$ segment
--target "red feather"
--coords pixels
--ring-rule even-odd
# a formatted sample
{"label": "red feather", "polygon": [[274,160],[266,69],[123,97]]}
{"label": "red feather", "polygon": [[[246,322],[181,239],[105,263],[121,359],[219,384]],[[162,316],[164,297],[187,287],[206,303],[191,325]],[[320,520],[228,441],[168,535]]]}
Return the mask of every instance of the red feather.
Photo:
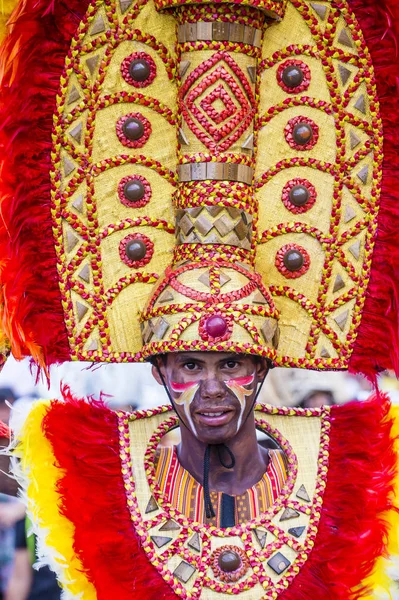
{"label": "red feather", "polygon": [[397,145],[397,138],[399,127],[399,60],[398,56],[399,34],[399,0],[350,0],[350,4],[356,15],[372,56],[375,72],[384,130],[384,151],[382,192],[376,240],[372,262],[371,277],[367,291],[364,309],[353,354],[351,358],[349,367],[351,371],[364,373],[373,381],[381,368],[393,368],[399,376],[399,325],[398,321],[399,299],[399,253],[398,234],[399,212],[399,188],[398,184],[399,156]]}
{"label": "red feather", "polygon": [[116,415],[100,402],[86,402],[74,399],[66,387],[64,394],[65,404],[53,403],[44,421],[44,433],[51,442],[57,463],[66,472],[58,487],[62,500],[62,512],[76,527],[74,546],[88,577],[96,588],[98,600],[128,600],[142,598],[148,600],[175,600],[176,596],[148,560],[135,534],[127,506],[120,461],[118,431]]}
{"label": "red feather", "polygon": [[0,438],[3,438],[10,439],[11,435],[11,432],[9,428],[5,423],[0,420]]}
{"label": "red feather", "polygon": [[383,554],[387,537],[387,525],[384,519],[384,512],[392,507],[394,479],[397,467],[397,459],[390,434],[391,424],[388,415],[390,405],[386,398],[379,396],[370,401],[332,407],[329,468],[321,518],[314,548],[307,562],[288,590],[281,595],[280,600],[304,600],[315,599],[354,600],[361,597],[365,590],[355,589],[371,572],[376,559]]}
{"label": "red feather", "polygon": [[50,210],[50,184],[52,120],[60,78],[71,40],[88,6],[88,0],[26,0],[17,7],[10,19],[10,34],[3,43],[0,53],[1,72],[0,123],[0,277],[4,299],[1,318],[5,334],[10,339],[13,355],[18,358],[29,355],[44,368],[51,363],[68,360],[70,355],[59,291]]}

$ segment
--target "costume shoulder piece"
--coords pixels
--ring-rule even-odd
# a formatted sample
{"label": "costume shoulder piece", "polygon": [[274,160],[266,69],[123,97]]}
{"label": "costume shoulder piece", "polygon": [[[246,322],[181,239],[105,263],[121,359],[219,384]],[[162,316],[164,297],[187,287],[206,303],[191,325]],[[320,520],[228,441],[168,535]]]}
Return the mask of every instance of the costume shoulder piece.
{"label": "costume shoulder piece", "polygon": [[31,355],[42,368],[64,360],[138,361],[160,352],[179,350],[230,350],[266,356],[278,365],[323,369],[351,369],[373,376],[380,368],[396,368],[398,351],[396,303],[399,253],[395,238],[398,216],[396,174],[399,164],[394,142],[398,126],[396,1],[251,0],[224,2],[169,0],[40,1],[26,0],[15,9],[1,53],[1,185],[0,271],[2,328],[15,357]]}
{"label": "costume shoulder piece", "polygon": [[[37,403],[18,438],[18,448],[32,511],[66,594],[66,598],[131,600],[132,594],[151,600],[180,598],[215,600],[235,595],[244,600],[307,600],[312,597],[340,600],[384,598],[397,574],[397,512],[391,501],[398,484],[396,464],[397,425],[393,428],[388,402],[377,400],[340,407],[308,410],[256,406],[257,426],[274,437],[287,457],[287,479],[277,498],[262,514],[233,527],[221,530],[210,524],[198,522],[182,512],[163,493],[155,472],[156,452],[166,433],[176,425],[177,418],[169,407],[132,413],[114,413],[101,404],[74,400],[67,394],[63,402]],[[220,554],[232,550],[241,562],[231,574],[220,567]],[[388,533],[391,537],[389,558],[382,556]]]}

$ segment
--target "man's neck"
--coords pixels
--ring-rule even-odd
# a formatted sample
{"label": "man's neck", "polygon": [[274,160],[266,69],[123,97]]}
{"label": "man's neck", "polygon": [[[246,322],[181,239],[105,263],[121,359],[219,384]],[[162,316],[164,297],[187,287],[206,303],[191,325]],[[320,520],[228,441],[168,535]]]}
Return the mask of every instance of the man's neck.
{"label": "man's neck", "polygon": [[[254,418],[249,417],[234,439],[227,441],[226,445],[234,455],[235,465],[233,469],[226,469],[220,462],[216,448],[212,445],[209,478],[210,490],[225,493],[233,496],[242,494],[261,479],[268,466],[268,451],[260,446],[257,441]],[[181,442],[178,448],[178,456],[180,464],[199,482],[203,484],[204,456],[207,444],[197,439],[185,426],[181,424]],[[222,448],[222,460],[229,465],[231,461],[229,454]]]}

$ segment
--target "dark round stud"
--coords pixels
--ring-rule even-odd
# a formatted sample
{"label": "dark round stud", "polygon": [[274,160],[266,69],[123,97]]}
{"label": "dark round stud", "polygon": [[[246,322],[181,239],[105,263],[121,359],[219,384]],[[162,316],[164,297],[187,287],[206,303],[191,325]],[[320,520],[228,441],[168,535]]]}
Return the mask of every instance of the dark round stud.
{"label": "dark round stud", "polygon": [[292,135],[295,142],[299,145],[306,145],[312,140],[313,136],[313,131],[312,126],[305,122],[298,122],[294,127]]}
{"label": "dark round stud", "polygon": [[220,553],[218,560],[218,564],[221,570],[227,573],[229,573],[237,570],[241,567],[242,563],[241,558],[238,553],[233,550],[226,550]]}
{"label": "dark round stud", "polygon": [[144,132],[144,126],[142,122],[138,119],[133,117],[129,117],[123,124],[122,129],[124,134],[129,140],[133,141],[137,141],[143,136]]}
{"label": "dark round stud", "polygon": [[304,74],[301,68],[297,65],[288,65],[284,70],[281,76],[282,80],[286,87],[291,88],[295,88],[299,86],[303,82],[304,78]]}
{"label": "dark round stud", "polygon": [[142,240],[138,239],[133,239],[127,243],[125,248],[126,254],[129,259],[133,261],[140,261],[145,257],[147,250],[146,244]]}
{"label": "dark round stud", "polygon": [[227,322],[222,316],[216,315],[210,317],[206,320],[205,327],[206,333],[211,337],[215,338],[224,336],[226,334],[228,326]]}
{"label": "dark round stud", "polygon": [[132,79],[137,82],[143,82],[148,79],[151,73],[151,69],[149,63],[144,59],[139,58],[131,61],[129,65],[129,74]]}
{"label": "dark round stud", "polygon": [[286,252],[283,258],[283,262],[286,269],[292,272],[297,271],[301,269],[304,263],[304,257],[299,251],[295,249],[291,249]]}
{"label": "dark round stud", "polygon": [[143,184],[140,180],[136,179],[131,179],[125,183],[123,188],[123,192],[125,196],[129,201],[133,202],[137,202],[141,200],[145,194],[145,189]]}
{"label": "dark round stud", "polygon": [[308,189],[303,185],[298,184],[294,186],[289,193],[289,199],[292,204],[298,207],[304,206],[308,202],[310,197],[310,193]]}

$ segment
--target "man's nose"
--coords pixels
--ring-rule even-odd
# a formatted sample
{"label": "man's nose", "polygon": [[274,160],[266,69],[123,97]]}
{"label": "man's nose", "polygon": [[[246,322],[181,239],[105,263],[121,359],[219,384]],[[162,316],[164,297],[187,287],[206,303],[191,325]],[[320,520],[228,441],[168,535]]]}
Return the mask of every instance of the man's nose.
{"label": "man's nose", "polygon": [[201,394],[203,397],[214,398],[221,398],[225,396],[226,390],[225,386],[223,381],[219,380],[218,378],[213,375],[209,375],[204,377],[201,383]]}

